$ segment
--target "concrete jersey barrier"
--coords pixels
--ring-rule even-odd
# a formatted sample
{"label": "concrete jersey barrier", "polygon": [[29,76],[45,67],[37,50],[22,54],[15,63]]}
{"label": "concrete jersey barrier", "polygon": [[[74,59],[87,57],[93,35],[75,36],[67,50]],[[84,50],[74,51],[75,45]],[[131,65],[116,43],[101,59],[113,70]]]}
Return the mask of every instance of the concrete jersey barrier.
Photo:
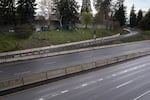
{"label": "concrete jersey barrier", "polygon": [[43,80],[51,79],[67,75],[79,72],[86,70],[89,70],[94,68],[99,67],[106,65],[115,63],[126,60],[134,58],[143,56],[148,55],[150,54],[150,50],[145,50],[147,51],[134,52],[129,54],[121,55],[105,59],[96,61],[95,62],[91,62],[79,65],[67,67],[62,69],[51,70],[49,71],[37,73],[25,76],[24,76],[14,79],[2,82],[0,82],[0,91],[2,91],[18,87],[26,85],[31,84],[38,82],[45,81]]}

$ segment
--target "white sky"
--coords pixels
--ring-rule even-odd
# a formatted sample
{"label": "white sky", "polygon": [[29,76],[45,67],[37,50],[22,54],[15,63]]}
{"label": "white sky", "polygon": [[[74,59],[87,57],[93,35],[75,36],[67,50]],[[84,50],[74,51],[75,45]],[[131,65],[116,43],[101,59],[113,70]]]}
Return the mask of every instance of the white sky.
{"label": "white sky", "polygon": [[[135,10],[138,11],[140,9],[144,9],[142,10],[147,11],[150,7],[150,0],[125,0],[125,5],[127,8],[127,13],[129,14],[130,11],[133,4],[135,5]],[[79,2],[80,6],[82,4],[82,0],[77,0],[75,1]],[[93,5],[93,0],[91,0],[93,10],[94,14],[95,12]]]}
{"label": "white sky", "polygon": [[136,12],[137,11],[140,9],[141,9],[145,11],[148,11],[150,8],[150,0],[125,0],[125,4],[127,7],[127,12],[129,13],[133,4],[134,4]]}
{"label": "white sky", "polygon": [[[133,4],[135,5],[135,9],[137,12],[140,8],[141,9],[145,11],[147,11],[150,7],[150,0],[125,0],[125,5],[127,8],[127,13],[128,15]],[[91,0],[92,10],[93,8],[93,13],[97,13],[96,12],[93,6],[93,0]],[[82,0],[76,0],[78,3],[79,1],[80,7],[82,3]],[[36,0],[39,1],[41,0]]]}

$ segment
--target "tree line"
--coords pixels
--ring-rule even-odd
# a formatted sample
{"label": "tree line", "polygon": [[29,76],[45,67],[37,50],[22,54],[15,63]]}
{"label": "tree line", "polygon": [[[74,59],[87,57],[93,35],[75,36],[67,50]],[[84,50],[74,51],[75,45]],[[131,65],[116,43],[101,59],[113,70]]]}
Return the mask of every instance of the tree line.
{"label": "tree line", "polygon": [[[124,0],[115,0],[117,1],[111,0],[94,0],[94,6],[97,12],[95,16],[93,16],[91,12],[87,11],[83,12],[83,10],[81,14],[79,12],[79,6],[76,0],[41,0],[41,2],[39,2],[39,7],[37,8],[37,3],[36,5],[35,0],[16,0],[18,1],[12,0],[0,0],[0,25],[9,25],[32,24],[34,21],[36,12],[34,11],[39,8],[44,15],[44,16],[48,16],[48,19],[50,19],[50,14],[53,12],[57,13],[60,17],[60,26],[64,29],[69,29],[69,27],[70,27],[74,28],[76,23],[80,21],[81,18],[81,22],[87,27],[87,24],[92,24],[90,23],[99,24],[105,24],[108,29],[111,29],[112,27],[119,26],[123,27],[124,26],[127,24],[126,10],[126,6],[124,4]],[[149,25],[150,21],[150,10],[144,17],[142,10],[139,10],[138,14],[135,13],[134,6],[133,6],[130,13],[130,26],[133,27],[138,27],[142,29],[146,30],[150,29]]]}
{"label": "tree line", "polygon": [[17,2],[14,0],[0,0],[0,25],[11,25],[22,24],[33,23],[35,14],[36,13],[35,11],[36,7],[35,0],[17,0]]}
{"label": "tree line", "polygon": [[[34,28],[33,24],[35,15],[36,11],[35,13],[36,5],[35,0],[16,0],[18,1],[14,0],[0,0],[0,25],[1,27],[4,26],[9,26],[13,27],[13,30],[15,30],[15,36],[19,38],[28,38],[33,32]],[[3,28],[2,31],[4,31]],[[1,32],[1,29],[0,30]],[[8,30],[9,32],[9,29]]]}
{"label": "tree line", "polygon": [[136,14],[134,5],[133,4],[130,14],[130,27],[134,28],[135,27],[139,28],[143,30],[150,30],[150,10],[144,15],[142,10],[139,10],[137,14]]}
{"label": "tree line", "polygon": [[107,28],[110,29],[111,29],[111,25],[113,27],[114,25],[123,26],[125,25],[126,21],[125,9],[126,9],[124,5],[124,0],[117,0],[117,2],[115,2],[112,0],[94,0],[94,5],[97,12],[97,13],[94,17],[92,13],[92,12],[88,10],[88,4],[87,8],[85,8],[81,9],[81,12],[79,12],[79,6],[76,0],[43,0],[38,4],[40,5],[39,7],[43,15],[50,17],[51,12],[54,10],[61,16],[60,22],[62,26],[63,27],[65,28],[69,26],[67,25],[74,27],[76,23],[81,21],[85,26],[87,29],[87,24],[106,24]]}

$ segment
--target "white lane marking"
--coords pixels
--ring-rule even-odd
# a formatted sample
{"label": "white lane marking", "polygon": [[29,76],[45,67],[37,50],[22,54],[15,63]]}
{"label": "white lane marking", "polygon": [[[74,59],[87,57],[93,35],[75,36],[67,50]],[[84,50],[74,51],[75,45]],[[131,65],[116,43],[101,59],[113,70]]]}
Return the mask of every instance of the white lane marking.
{"label": "white lane marking", "polygon": [[117,76],[117,74],[112,74],[112,78],[113,77]]}
{"label": "white lane marking", "polygon": [[53,97],[54,97],[58,95],[60,95],[56,93],[51,95]]}
{"label": "white lane marking", "polygon": [[119,85],[116,87],[117,89],[127,85],[133,82],[133,80],[131,80],[129,81],[124,83],[120,85]]}
{"label": "white lane marking", "polygon": [[104,80],[105,79],[101,78],[97,80],[99,81],[99,82]]}
{"label": "white lane marking", "polygon": [[74,90],[79,89],[83,87],[87,87],[86,86],[94,84],[103,80],[105,79],[101,78],[95,81],[91,81],[87,83],[83,84],[79,86],[76,86],[74,89]]}
{"label": "white lane marking", "polygon": [[121,75],[126,73],[129,72],[142,68],[146,66],[145,64],[131,68],[125,70],[117,73],[117,75]]}
{"label": "white lane marking", "polygon": [[88,85],[89,84],[82,84],[81,87],[84,87]]}
{"label": "white lane marking", "polygon": [[129,70],[126,70],[122,72],[126,73],[129,72],[127,71]]}
{"label": "white lane marking", "polygon": [[138,69],[136,68],[138,67],[134,67],[134,70]]}
{"label": "white lane marking", "polygon": [[43,98],[54,97],[60,94],[56,93],[49,93],[51,94],[47,94],[43,96],[41,97]]}
{"label": "white lane marking", "polygon": [[16,73],[13,75],[22,75],[32,72],[30,71],[26,71],[24,72]]}
{"label": "white lane marking", "polygon": [[96,81],[92,81],[87,84],[89,85],[94,84],[98,82]]}
{"label": "white lane marking", "polygon": [[44,100],[44,98],[40,98],[37,100]]}
{"label": "white lane marking", "polygon": [[63,93],[61,94],[69,92],[69,90],[65,90],[60,92]]}
{"label": "white lane marking", "polygon": [[135,98],[132,100],[137,100],[150,93],[150,90],[148,90],[148,91]]}
{"label": "white lane marking", "polygon": [[55,62],[49,62],[45,63],[45,65],[49,65],[57,63]]}
{"label": "white lane marking", "polygon": [[80,87],[82,86],[78,86],[74,88],[74,90],[82,88]]}

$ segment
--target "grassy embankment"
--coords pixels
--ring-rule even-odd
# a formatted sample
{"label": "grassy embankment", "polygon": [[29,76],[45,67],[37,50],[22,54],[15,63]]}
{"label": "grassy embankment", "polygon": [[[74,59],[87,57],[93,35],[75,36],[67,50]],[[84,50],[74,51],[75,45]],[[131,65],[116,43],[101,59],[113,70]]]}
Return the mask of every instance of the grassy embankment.
{"label": "grassy embankment", "polygon": [[116,44],[123,43],[132,42],[146,40],[150,40],[150,31],[142,31],[144,32],[140,32],[140,34],[136,36],[125,39],[121,40],[118,40],[111,43],[112,44]]}
{"label": "grassy embankment", "polygon": [[[91,39],[93,38],[93,31],[95,30],[89,29],[79,29],[75,31],[58,31],[42,32],[36,32],[28,39],[19,39],[15,37],[14,33],[0,33],[0,52],[4,52],[9,51],[19,50],[33,48],[46,46],[53,45],[61,44],[71,42],[81,41]],[[97,32],[97,37],[103,37],[113,35],[119,33],[125,33],[124,31],[120,30],[113,30],[113,31],[102,29],[98,29]]]}

